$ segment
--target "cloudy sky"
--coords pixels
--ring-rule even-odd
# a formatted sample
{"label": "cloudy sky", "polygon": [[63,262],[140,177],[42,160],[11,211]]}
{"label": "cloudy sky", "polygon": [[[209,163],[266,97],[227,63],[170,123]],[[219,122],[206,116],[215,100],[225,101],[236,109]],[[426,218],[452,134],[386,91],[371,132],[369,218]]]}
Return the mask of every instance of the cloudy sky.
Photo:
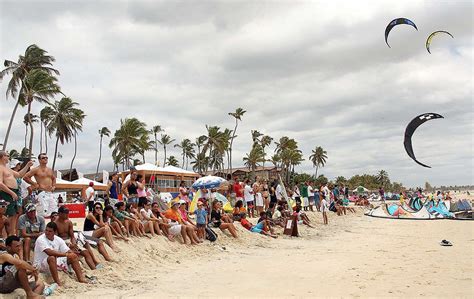
{"label": "cloudy sky", "polygon": [[[285,135],[296,139],[306,159],[317,145],[328,151],[328,162],[321,172],[330,178],[365,173],[375,174],[380,168],[388,171],[390,178],[410,186],[422,185],[426,180],[435,185],[473,184],[473,5],[471,1],[175,1],[16,1],[0,0],[0,58],[14,60],[31,44],[36,43],[57,59],[55,66],[61,73],[59,80],[63,92],[78,102],[87,115],[82,133],[78,136],[79,152],[74,166],[86,173],[95,171],[99,147],[98,129],[106,125],[112,132],[118,128],[121,118],[136,117],[151,126],[159,124],[177,141],[205,134],[205,124],[233,128],[234,120],[226,114],[240,107],[248,111],[239,126],[234,148],[234,165],[242,165],[242,158],[250,149],[252,128],[278,139]],[[404,128],[413,117],[426,112],[437,112],[446,118],[432,121],[418,129],[413,138],[414,149],[417,159],[433,167],[429,170],[416,164],[407,155],[403,147]],[[5,101],[7,79],[0,83],[0,135],[3,139],[14,102],[11,98]],[[23,147],[25,127],[22,122],[26,107],[17,113],[9,148]],[[414,20],[419,30],[403,25],[392,30],[389,39],[391,49],[384,43],[384,31],[387,23],[398,16]],[[427,36],[435,30],[447,30],[456,37],[438,36],[433,42],[430,56],[424,46]],[[64,157],[58,161],[58,168],[68,168],[74,144],[67,144],[59,148]],[[105,146],[102,166],[112,168],[111,149]],[[314,172],[311,163],[305,160],[298,171]],[[35,105],[33,113],[39,113],[41,105]],[[154,154],[149,152],[146,158],[152,162]],[[170,149],[171,154],[179,156],[177,149]],[[39,138],[33,152],[39,151]]]}

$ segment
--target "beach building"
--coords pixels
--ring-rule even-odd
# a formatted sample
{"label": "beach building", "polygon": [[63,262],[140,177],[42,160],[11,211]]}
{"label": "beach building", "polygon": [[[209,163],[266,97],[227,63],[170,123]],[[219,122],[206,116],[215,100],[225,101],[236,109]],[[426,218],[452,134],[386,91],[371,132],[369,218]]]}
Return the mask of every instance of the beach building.
{"label": "beach building", "polygon": [[[227,169],[213,171],[209,171],[204,174],[209,175],[219,176],[225,178],[230,172],[232,175],[232,177],[237,176],[239,180],[243,180],[246,178],[250,178],[252,170],[247,167],[241,167],[237,168]],[[259,166],[254,170],[254,175],[262,178],[269,179],[277,179],[281,171],[281,169],[277,167],[273,166],[261,167],[263,166]]]}

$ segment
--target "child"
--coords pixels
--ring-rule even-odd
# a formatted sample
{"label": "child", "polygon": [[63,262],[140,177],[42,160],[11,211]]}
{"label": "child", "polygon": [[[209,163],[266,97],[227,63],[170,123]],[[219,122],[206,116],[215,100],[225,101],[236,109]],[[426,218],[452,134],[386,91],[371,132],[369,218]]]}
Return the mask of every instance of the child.
{"label": "child", "polygon": [[329,208],[328,205],[328,203],[325,197],[322,197],[322,200],[320,205],[321,211],[323,215],[323,220],[325,225],[329,224],[328,223],[327,212]]}
{"label": "child", "polygon": [[197,204],[197,208],[194,213],[195,213],[196,217],[196,222],[198,230],[197,234],[200,239],[203,240],[205,239],[205,229],[207,225],[208,221],[208,214],[206,210],[203,206],[203,203],[199,201]]}

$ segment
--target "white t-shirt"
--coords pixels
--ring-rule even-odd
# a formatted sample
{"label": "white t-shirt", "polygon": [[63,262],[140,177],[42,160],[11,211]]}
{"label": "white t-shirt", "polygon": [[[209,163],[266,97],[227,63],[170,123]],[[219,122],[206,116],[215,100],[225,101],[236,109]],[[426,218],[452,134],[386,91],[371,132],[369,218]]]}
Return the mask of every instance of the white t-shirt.
{"label": "white t-shirt", "polygon": [[313,187],[309,185],[308,188],[308,196],[310,197],[314,197]]}
{"label": "white t-shirt", "polygon": [[29,194],[28,187],[30,187],[30,184],[26,183],[23,179],[21,180],[20,189],[21,196],[23,199],[26,198]]}
{"label": "white t-shirt", "polygon": [[244,190],[244,197],[246,202],[250,202],[254,200],[253,191],[252,187],[248,186],[250,185],[245,185]]}
{"label": "white t-shirt", "polygon": [[151,218],[152,214],[153,214],[151,209],[147,210],[146,211],[143,207],[140,211],[141,215],[145,214],[148,218]]}
{"label": "white t-shirt", "polygon": [[276,196],[277,200],[281,200],[282,198],[282,188],[280,184],[278,184],[275,190]]}
{"label": "white t-shirt", "polygon": [[[90,201],[94,201],[95,193],[95,189],[94,191],[93,187],[88,187],[85,192],[86,194],[86,200]],[[92,193],[92,197],[91,195]]]}
{"label": "white t-shirt", "polygon": [[68,246],[66,245],[65,241],[56,235],[54,235],[54,240],[49,240],[44,233],[38,237],[35,243],[34,254],[34,265],[41,265],[42,261],[43,261],[49,257],[43,250],[50,249],[60,252],[64,253],[70,250]]}
{"label": "white t-shirt", "polygon": [[329,201],[330,199],[330,191],[328,187],[326,186],[323,187],[323,192],[326,200]]}

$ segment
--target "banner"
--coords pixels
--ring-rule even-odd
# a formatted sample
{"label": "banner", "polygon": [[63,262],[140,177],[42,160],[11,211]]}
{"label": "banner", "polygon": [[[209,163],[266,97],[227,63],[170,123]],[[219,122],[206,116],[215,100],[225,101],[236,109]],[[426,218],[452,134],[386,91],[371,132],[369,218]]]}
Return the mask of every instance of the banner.
{"label": "banner", "polygon": [[103,170],[103,175],[102,173],[103,179],[102,183],[104,184],[108,184],[109,178],[109,173],[107,171]]}
{"label": "banner", "polygon": [[62,174],[58,169],[56,172],[56,178],[61,179],[62,179]]}

